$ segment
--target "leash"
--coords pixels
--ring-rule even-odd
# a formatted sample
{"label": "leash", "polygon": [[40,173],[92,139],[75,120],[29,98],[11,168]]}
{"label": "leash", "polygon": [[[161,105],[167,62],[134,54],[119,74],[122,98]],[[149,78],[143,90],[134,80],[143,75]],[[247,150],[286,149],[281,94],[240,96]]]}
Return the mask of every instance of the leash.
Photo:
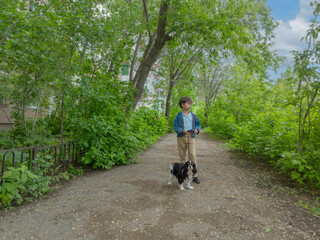
{"label": "leash", "polygon": [[189,147],[189,133],[188,135],[188,159],[190,162],[190,158]]}
{"label": "leash", "polygon": [[[190,162],[190,158],[189,147],[189,133],[188,135],[188,159]],[[194,130],[189,130],[188,132],[192,134],[193,132],[194,134]]]}

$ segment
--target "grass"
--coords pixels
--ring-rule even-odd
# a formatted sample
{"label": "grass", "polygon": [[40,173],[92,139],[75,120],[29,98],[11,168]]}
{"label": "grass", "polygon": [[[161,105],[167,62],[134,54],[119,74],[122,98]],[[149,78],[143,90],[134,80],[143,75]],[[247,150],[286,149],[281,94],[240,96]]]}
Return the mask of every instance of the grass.
{"label": "grass", "polygon": [[317,197],[314,202],[310,203],[309,203],[305,201],[300,200],[299,203],[300,206],[305,208],[306,209],[313,215],[317,217],[320,217],[320,198],[318,197]]}

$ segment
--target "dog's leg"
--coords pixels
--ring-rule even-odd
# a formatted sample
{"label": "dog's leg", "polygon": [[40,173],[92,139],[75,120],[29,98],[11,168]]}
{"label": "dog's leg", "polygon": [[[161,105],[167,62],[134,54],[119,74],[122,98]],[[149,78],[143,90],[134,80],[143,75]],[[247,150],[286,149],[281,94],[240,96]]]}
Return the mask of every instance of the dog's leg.
{"label": "dog's leg", "polygon": [[183,184],[184,183],[180,184],[179,185],[180,190],[185,190],[184,186],[183,188]]}
{"label": "dog's leg", "polygon": [[184,180],[182,178],[178,178],[178,182],[180,190],[185,190],[185,188],[183,186]]}
{"label": "dog's leg", "polygon": [[172,185],[172,180],[174,176],[173,175],[173,165],[170,165],[169,170],[169,176],[168,185]]}
{"label": "dog's leg", "polygon": [[169,175],[168,185],[172,185],[172,182],[173,176],[170,172]]}
{"label": "dog's leg", "polygon": [[193,186],[190,185],[191,181],[187,181],[186,186],[187,189],[193,189]]}

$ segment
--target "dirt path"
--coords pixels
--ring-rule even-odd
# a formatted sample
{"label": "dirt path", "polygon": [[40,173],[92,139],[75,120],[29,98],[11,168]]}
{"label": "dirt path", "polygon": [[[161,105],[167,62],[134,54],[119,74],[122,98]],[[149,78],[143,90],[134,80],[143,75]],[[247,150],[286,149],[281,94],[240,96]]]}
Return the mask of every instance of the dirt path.
{"label": "dirt path", "polygon": [[193,184],[194,190],[179,191],[177,184],[167,186],[169,164],[178,160],[175,134],[169,134],[161,139],[158,143],[141,155],[140,159],[141,163],[115,168],[109,171],[95,171],[70,181],[45,199],[18,208],[8,212],[0,211],[0,239],[6,240],[39,239],[49,240],[66,239],[128,239],[132,240],[139,239],[218,239],[247,240],[268,239],[277,240],[320,239],[320,218],[314,217],[305,209],[298,204],[298,199],[304,196],[293,194],[292,190],[274,182],[263,170],[249,166],[242,160],[232,155],[220,142],[212,140],[205,134],[200,134],[197,140],[196,146],[199,165],[199,177],[202,182],[198,185]]}

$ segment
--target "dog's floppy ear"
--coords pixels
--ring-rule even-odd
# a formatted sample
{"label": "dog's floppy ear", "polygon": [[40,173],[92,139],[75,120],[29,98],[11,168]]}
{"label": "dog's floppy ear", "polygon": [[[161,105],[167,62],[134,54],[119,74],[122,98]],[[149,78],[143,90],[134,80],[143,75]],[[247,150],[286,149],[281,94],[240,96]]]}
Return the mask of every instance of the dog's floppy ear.
{"label": "dog's floppy ear", "polygon": [[181,172],[182,174],[186,174],[188,171],[188,166],[187,161],[181,168]]}
{"label": "dog's floppy ear", "polygon": [[183,165],[182,169],[185,171],[189,170],[188,169],[188,163],[187,162]]}
{"label": "dog's floppy ear", "polygon": [[198,172],[197,171],[196,164],[195,163],[191,164],[193,165],[193,170],[192,170],[194,174]]}

